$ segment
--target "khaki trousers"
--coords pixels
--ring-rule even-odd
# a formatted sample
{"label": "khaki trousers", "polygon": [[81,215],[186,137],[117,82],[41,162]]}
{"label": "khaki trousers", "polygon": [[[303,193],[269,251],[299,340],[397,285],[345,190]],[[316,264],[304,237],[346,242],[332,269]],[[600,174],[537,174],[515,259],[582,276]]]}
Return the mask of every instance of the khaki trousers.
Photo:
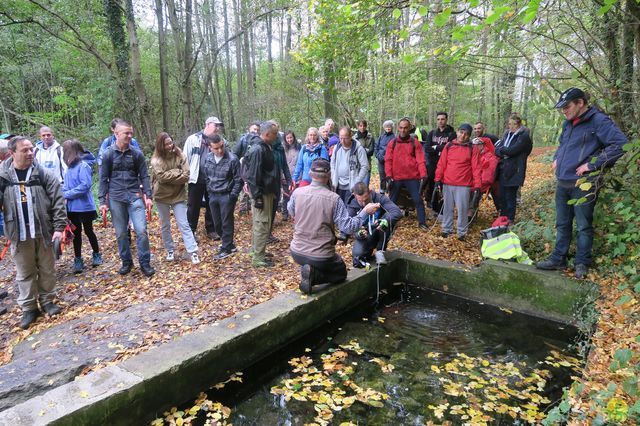
{"label": "khaki trousers", "polygon": [[55,287],[56,283],[54,254],[52,245],[45,242],[44,238],[38,237],[35,239],[28,239],[25,241],[20,241],[16,244],[12,246],[12,254],[16,268],[16,282],[19,290],[18,303],[23,312],[38,309],[37,301],[41,306],[52,301],[55,295]]}
{"label": "khaki trousers", "polygon": [[256,209],[252,204],[252,234],[253,260],[259,262],[265,260],[266,245],[268,240],[271,228],[273,204],[274,202],[274,194],[263,194],[263,200],[264,204],[263,209]]}

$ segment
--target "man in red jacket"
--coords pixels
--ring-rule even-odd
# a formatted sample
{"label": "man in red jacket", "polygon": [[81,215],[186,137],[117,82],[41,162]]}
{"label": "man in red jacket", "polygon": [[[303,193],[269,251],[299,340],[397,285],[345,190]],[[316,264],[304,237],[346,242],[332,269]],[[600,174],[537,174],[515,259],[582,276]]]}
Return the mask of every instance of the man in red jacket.
{"label": "man in red jacket", "polygon": [[448,237],[453,231],[454,205],[458,210],[457,227],[457,235],[460,240],[464,240],[468,226],[468,219],[467,215],[472,187],[475,196],[479,196],[481,185],[481,159],[480,150],[473,147],[470,141],[470,136],[472,132],[472,128],[470,124],[465,123],[459,126],[456,139],[446,145],[442,152],[436,169],[435,182],[436,188],[442,189],[444,199],[442,227],[442,237]]}
{"label": "man in red jacket", "polygon": [[410,136],[411,123],[408,118],[402,118],[398,124],[398,136],[388,143],[385,158],[385,171],[391,200],[396,203],[401,188],[405,187],[409,192],[417,212],[419,229],[427,230],[425,208],[420,193],[421,186],[426,184],[427,174],[424,152],[420,143],[416,138]]}

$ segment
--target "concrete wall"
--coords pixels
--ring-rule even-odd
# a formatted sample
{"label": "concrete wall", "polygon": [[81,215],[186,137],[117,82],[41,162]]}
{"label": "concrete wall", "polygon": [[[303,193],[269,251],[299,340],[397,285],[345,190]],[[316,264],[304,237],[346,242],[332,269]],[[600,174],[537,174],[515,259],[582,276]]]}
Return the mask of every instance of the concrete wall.
{"label": "concrete wall", "polygon": [[[194,396],[282,347],[375,295],[376,289],[376,270],[367,273],[353,270],[344,284],[329,287],[309,297],[303,297],[299,292],[289,292],[238,314],[129,359],[116,366],[111,366],[87,375],[0,413],[0,425],[31,425],[50,424],[73,425],[113,425],[136,424],[156,411]],[[487,263],[478,268],[466,268],[445,262],[431,261],[403,253],[388,254],[391,263],[380,269],[380,282],[390,284],[398,281],[415,283],[475,300],[550,319],[570,322],[574,306],[587,298],[593,287],[579,284],[560,275],[539,272],[530,267],[499,263]]]}

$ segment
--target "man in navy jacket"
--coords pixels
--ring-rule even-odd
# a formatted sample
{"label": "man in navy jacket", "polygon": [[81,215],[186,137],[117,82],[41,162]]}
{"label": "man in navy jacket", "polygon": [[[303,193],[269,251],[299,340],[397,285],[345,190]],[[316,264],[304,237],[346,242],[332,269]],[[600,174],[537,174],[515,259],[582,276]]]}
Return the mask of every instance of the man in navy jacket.
{"label": "man in navy jacket", "polygon": [[[581,279],[585,277],[592,262],[592,248],[594,232],[592,223],[599,182],[597,177],[604,168],[610,167],[624,154],[623,145],[628,141],[626,137],[607,115],[588,103],[589,95],[577,88],[570,88],[562,94],[555,108],[561,110],[566,119],[560,137],[560,145],[554,157],[552,167],[557,177],[556,199],[556,244],[554,250],[549,258],[536,264],[539,269],[565,269],[566,259],[572,237],[573,218],[575,217],[577,229],[575,268],[575,277]],[[577,183],[580,178],[586,178],[589,188]],[[583,202],[574,202],[569,205],[569,200],[583,200]]]}

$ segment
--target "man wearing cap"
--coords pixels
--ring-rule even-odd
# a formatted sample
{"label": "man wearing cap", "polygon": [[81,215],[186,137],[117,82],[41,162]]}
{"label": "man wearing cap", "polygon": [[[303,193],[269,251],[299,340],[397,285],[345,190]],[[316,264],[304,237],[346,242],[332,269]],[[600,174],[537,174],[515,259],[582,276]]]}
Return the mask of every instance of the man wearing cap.
{"label": "man wearing cap", "polygon": [[[563,113],[565,119],[559,141],[560,144],[554,156],[552,167],[557,179],[555,200],[556,208],[556,242],[554,250],[549,258],[536,264],[537,268],[550,270],[557,269],[565,269],[567,265],[567,256],[572,237],[574,217],[576,222],[577,230],[575,266],[575,275],[579,280],[585,277],[592,262],[592,248],[594,232],[592,222],[597,193],[600,182],[592,173],[612,166],[624,154],[623,145],[627,143],[627,138],[608,116],[589,103],[589,95],[578,88],[570,88],[563,93],[555,107]],[[584,177],[592,187],[582,189],[576,181]],[[577,200],[585,198],[586,202],[576,203],[569,200]]]}
{"label": "man wearing cap", "polygon": [[328,187],[331,171],[331,166],[328,160],[320,158],[312,162],[310,174],[312,181],[310,185],[296,189],[292,194],[287,207],[290,215],[295,219],[294,232],[290,247],[292,257],[301,267],[301,275],[300,290],[306,294],[310,294],[313,285],[325,283],[338,283],[344,281],[347,275],[346,265],[341,257],[335,252],[335,228],[346,234],[354,234],[362,225],[366,217],[375,213],[381,205],[374,203],[367,203],[356,216],[350,217],[347,209],[340,197]]}
{"label": "man wearing cap", "polygon": [[206,187],[206,179],[205,162],[209,149],[207,137],[211,136],[218,133],[218,127],[222,127],[222,122],[216,117],[208,117],[205,122],[205,126],[203,130],[188,137],[184,144],[183,151],[187,157],[187,161],[190,171],[190,175],[188,183],[188,203],[187,218],[194,236],[196,235],[200,212],[201,204],[204,196],[205,204],[205,229],[208,237],[212,239],[219,239],[219,237],[215,232],[214,224],[211,215],[209,204],[209,199]]}
{"label": "man wearing cap", "polygon": [[479,197],[481,185],[481,159],[480,150],[472,145],[470,138],[473,129],[470,124],[464,123],[459,126],[456,139],[446,144],[442,150],[435,174],[435,186],[442,190],[444,201],[442,212],[443,217],[442,224],[442,236],[446,238],[453,232],[454,206],[457,210],[457,235],[460,240],[464,240],[467,232],[470,195],[472,188],[474,193],[474,198]]}

